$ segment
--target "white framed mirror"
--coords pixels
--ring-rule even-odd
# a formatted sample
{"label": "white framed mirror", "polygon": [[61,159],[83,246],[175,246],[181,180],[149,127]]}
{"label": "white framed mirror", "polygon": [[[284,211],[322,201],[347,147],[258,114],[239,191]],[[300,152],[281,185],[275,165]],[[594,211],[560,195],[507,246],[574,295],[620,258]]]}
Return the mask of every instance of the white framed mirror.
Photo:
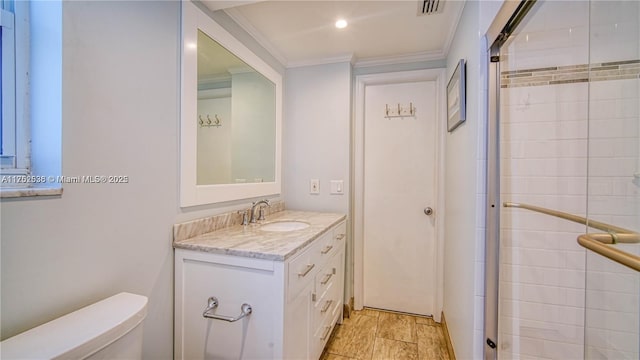
{"label": "white framed mirror", "polygon": [[281,190],[281,156],[282,76],[190,1],[182,1],[182,30],[181,113],[180,165],[181,171],[180,196],[181,207],[217,203],[279,194]]}

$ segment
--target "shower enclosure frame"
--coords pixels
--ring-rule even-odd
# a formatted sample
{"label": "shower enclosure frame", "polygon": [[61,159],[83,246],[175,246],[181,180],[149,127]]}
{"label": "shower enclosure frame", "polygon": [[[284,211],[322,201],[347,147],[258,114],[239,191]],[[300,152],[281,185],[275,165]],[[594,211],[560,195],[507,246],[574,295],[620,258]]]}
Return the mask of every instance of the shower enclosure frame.
{"label": "shower enclosure frame", "polygon": [[536,2],[536,0],[523,0],[519,2],[505,1],[493,21],[483,39],[486,50],[486,74],[487,104],[486,115],[487,141],[486,145],[487,163],[486,203],[485,258],[485,293],[483,351],[485,360],[497,360],[498,328],[499,277],[500,219],[500,178],[499,127],[500,71],[499,52],[502,45]]}

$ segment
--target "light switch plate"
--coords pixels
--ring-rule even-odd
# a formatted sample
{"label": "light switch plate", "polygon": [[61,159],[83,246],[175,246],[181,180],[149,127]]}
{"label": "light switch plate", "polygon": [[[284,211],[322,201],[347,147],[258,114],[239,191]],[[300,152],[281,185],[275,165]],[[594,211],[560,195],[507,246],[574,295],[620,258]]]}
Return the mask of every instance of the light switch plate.
{"label": "light switch plate", "polygon": [[319,179],[311,179],[310,182],[310,194],[320,194],[320,183]]}
{"label": "light switch plate", "polygon": [[344,185],[343,180],[331,180],[330,183],[330,188],[331,186],[330,193],[333,194],[340,195],[344,194]]}

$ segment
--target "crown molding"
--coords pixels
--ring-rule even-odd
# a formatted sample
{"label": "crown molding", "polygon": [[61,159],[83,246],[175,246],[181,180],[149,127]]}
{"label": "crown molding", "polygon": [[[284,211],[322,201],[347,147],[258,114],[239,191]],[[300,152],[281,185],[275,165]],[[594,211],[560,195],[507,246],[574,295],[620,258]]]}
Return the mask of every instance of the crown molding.
{"label": "crown molding", "polygon": [[216,11],[239,6],[261,2],[266,0],[200,0],[204,5],[212,11]]}
{"label": "crown molding", "polygon": [[241,12],[234,8],[223,9],[225,13],[251,36],[277,60],[282,64],[285,68],[288,67],[288,62],[284,55],[280,51],[257,29],[241,14]]}
{"label": "crown molding", "polygon": [[446,58],[446,52],[443,50],[437,50],[435,51],[428,51],[402,55],[387,56],[366,58],[357,60],[354,65],[355,68],[375,66],[419,62],[425,61],[440,60]]}
{"label": "crown molding", "polygon": [[335,63],[349,62],[349,63],[353,64],[355,60],[354,54],[350,54],[348,55],[344,55],[340,56],[319,58],[308,59],[297,61],[291,61],[287,64],[286,68],[291,68],[309,66],[330,64]]}

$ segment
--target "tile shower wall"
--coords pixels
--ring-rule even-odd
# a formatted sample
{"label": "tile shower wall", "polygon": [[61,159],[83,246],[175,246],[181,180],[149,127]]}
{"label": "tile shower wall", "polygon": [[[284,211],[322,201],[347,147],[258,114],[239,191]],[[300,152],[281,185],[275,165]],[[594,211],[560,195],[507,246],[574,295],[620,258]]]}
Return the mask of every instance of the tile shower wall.
{"label": "tile shower wall", "polygon": [[[501,57],[501,185],[503,201],[522,202],[567,212],[638,230],[638,190],[633,175],[638,172],[638,114],[640,110],[640,62],[638,20],[640,14],[638,2],[609,2],[605,10],[602,3],[575,2],[539,3],[519,33],[509,40]],[[522,210],[507,208],[502,212],[501,225],[500,333],[499,356],[503,358],[555,358],[638,359],[638,294],[640,290],[638,275],[597,255],[585,252],[574,239],[585,231],[584,226]],[[626,250],[638,253],[637,247],[627,246]]]}
{"label": "tile shower wall", "polygon": [[[583,226],[525,210],[503,208],[501,223],[500,324],[500,357],[509,359],[530,357],[563,359],[582,358],[583,351],[584,301],[584,251],[576,242],[577,236],[585,231]],[[531,204],[585,216],[586,212],[587,138],[587,108],[588,92],[586,83],[506,88],[501,90],[501,193],[502,200]]]}

